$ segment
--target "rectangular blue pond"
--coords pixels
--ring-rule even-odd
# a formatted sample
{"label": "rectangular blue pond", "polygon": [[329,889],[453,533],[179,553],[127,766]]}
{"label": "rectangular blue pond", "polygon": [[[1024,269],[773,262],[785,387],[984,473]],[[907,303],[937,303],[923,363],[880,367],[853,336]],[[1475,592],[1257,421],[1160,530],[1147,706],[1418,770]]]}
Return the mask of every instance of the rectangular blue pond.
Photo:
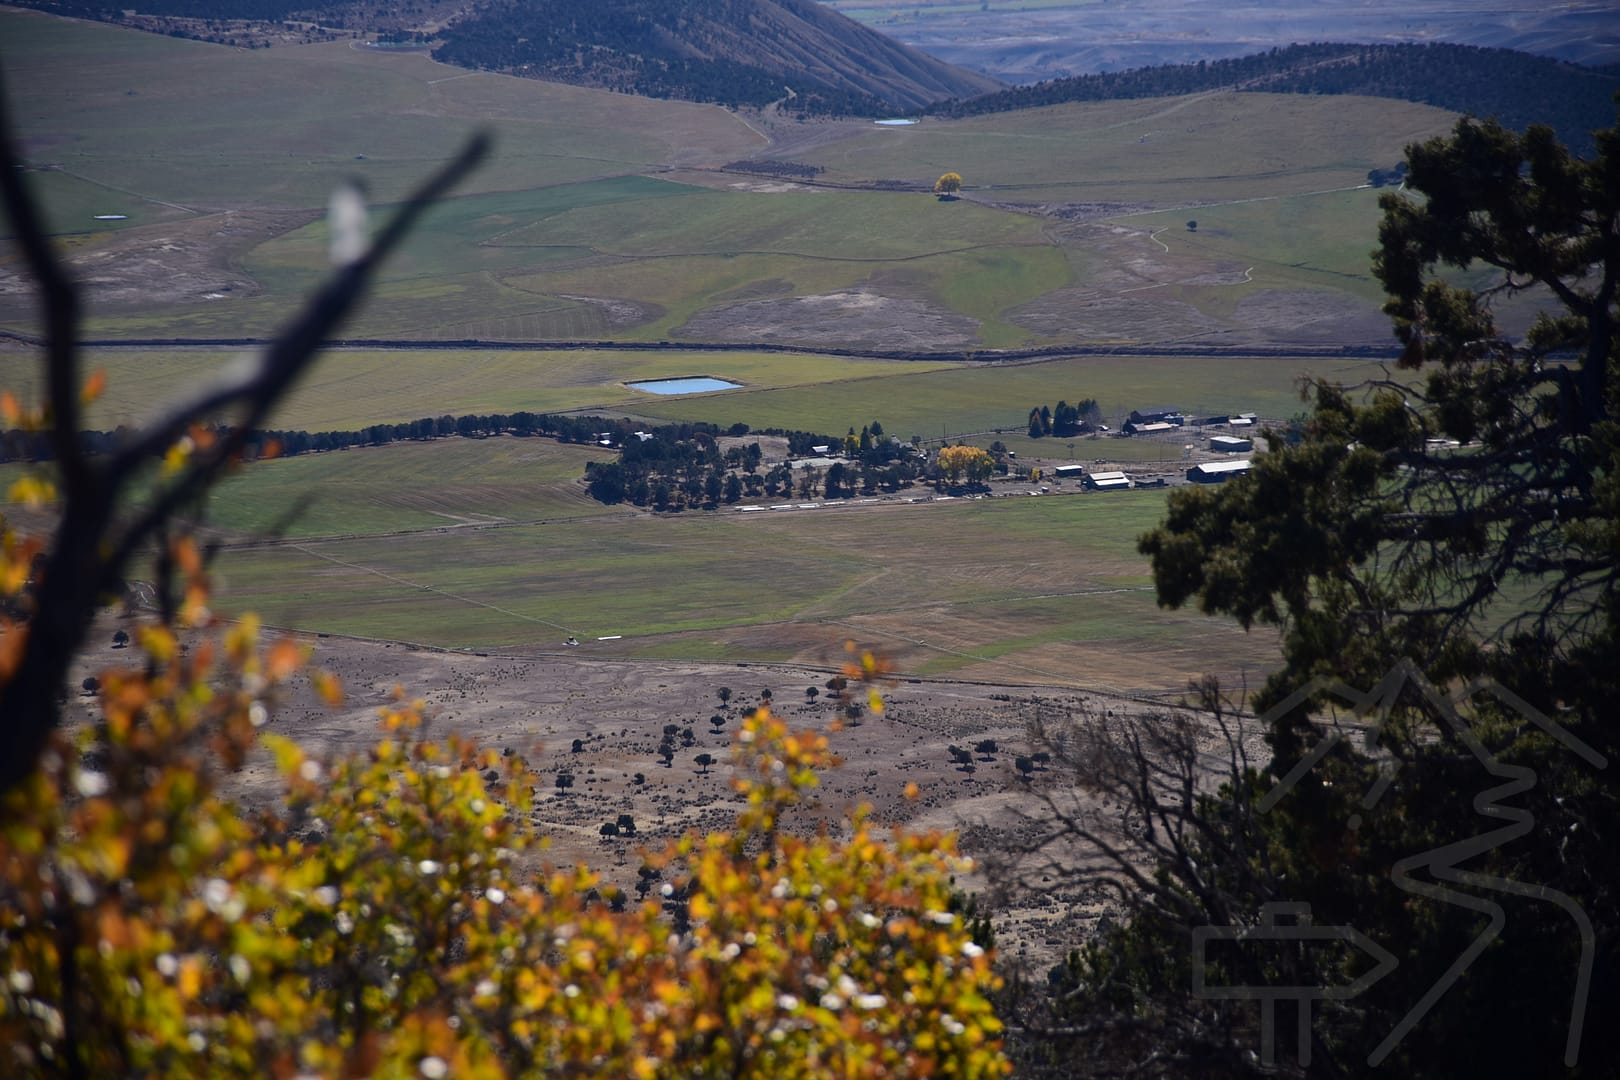
{"label": "rectangular blue pond", "polygon": [[743,384],[711,377],[682,377],[675,378],[629,382],[624,384],[633,389],[660,395],[682,395],[737,388]]}

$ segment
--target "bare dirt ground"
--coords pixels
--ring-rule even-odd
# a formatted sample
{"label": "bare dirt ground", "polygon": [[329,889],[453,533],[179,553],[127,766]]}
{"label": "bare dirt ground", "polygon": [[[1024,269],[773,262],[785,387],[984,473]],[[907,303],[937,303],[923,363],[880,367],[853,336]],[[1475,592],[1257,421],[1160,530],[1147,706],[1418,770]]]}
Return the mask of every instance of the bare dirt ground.
{"label": "bare dirt ground", "polygon": [[[155,305],[218,302],[257,294],[261,288],[255,280],[235,267],[235,256],[307,222],[317,215],[307,212],[244,210],[210,213],[181,220],[128,229],[107,236],[92,247],[67,253],[68,268],[83,290],[89,309],[149,308]],[[20,262],[0,266],[0,320],[26,317],[37,304],[31,279]]]}
{"label": "bare dirt ground", "polygon": [[701,312],[674,331],[679,337],[704,341],[774,343],[890,349],[934,349],[978,346],[978,321],[916,298],[884,295],[872,288],[863,287],[818,295],[745,301]]}
{"label": "bare dirt ground", "polygon": [[[828,727],[838,712],[823,688],[835,670],[826,667],[588,659],[570,651],[544,656],[481,655],[418,649],[395,643],[320,636],[309,640],[316,664],[339,675],[348,694],[344,706],[329,710],[302,683],[292,686],[274,706],[266,730],[293,737],[315,756],[361,753],[378,738],[377,710],[400,695],[424,703],[431,738],[459,732],[482,746],[521,754],[540,776],[533,830],[552,839],[546,858],[556,865],[586,864],[627,892],[634,889],[643,851],[656,851],[687,831],[730,828],[743,802],[733,793],[730,749],[741,719],[770,691],[773,709],[796,727]],[[883,687],[884,712],[866,714],[830,735],[843,765],[824,774],[818,800],[798,814],[797,827],[836,826],[856,804],[867,804],[877,824],[959,831],[965,852],[982,861],[1028,830],[1019,815],[1038,811],[1037,785],[1063,784],[1055,772],[1040,770],[1024,781],[1014,766],[1017,754],[1030,752],[1029,726],[1038,719],[1049,725],[1153,709],[1140,702],[1061,687],[904,679]],[[1098,896],[1055,889],[993,911],[1003,954],[1043,971],[1112,908]],[[231,783],[250,806],[273,802],[281,785],[267,754],[258,754]],[[73,681],[129,660],[130,652],[98,644],[82,659]],[[995,752],[975,752],[972,772],[952,763],[948,747],[972,748],[994,739]],[[603,838],[599,829],[629,813],[637,825],[634,838]],[[657,752],[666,726],[677,725],[677,753],[667,767]],[[95,698],[79,693],[69,705],[70,715],[87,722]],[[95,632],[103,644],[128,620],[109,617]],[[959,881],[971,893],[988,887],[982,873]],[[576,778],[570,791],[554,787],[559,772]],[[705,752],[720,762],[704,771],[693,760]],[[921,792],[912,800],[904,796],[909,782]],[[720,688],[730,687],[730,703],[721,702]]]}

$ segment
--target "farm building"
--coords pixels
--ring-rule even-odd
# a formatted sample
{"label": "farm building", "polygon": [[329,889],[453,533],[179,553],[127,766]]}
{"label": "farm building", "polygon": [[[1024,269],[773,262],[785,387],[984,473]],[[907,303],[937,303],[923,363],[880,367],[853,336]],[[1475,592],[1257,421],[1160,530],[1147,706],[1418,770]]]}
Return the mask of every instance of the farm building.
{"label": "farm building", "polygon": [[1128,489],[1131,485],[1129,477],[1125,472],[1096,472],[1085,477],[1085,487],[1090,490],[1119,490]]}
{"label": "farm building", "polygon": [[1251,459],[1227,460],[1226,461],[1201,463],[1187,470],[1186,476],[1189,481],[1200,483],[1220,483],[1232,476],[1240,475],[1251,468]]}
{"label": "farm building", "polygon": [[1137,424],[1163,422],[1179,425],[1183,420],[1183,415],[1180,409],[1172,407],[1153,407],[1133,410],[1128,418],[1128,422]]}
{"label": "farm building", "polygon": [[1252,413],[1242,413],[1231,416],[1228,421],[1229,426],[1240,427],[1249,426],[1253,426],[1256,420],[1256,414]]}
{"label": "farm building", "polygon": [[1082,477],[1085,473],[1085,466],[1077,464],[1056,466],[1053,470],[1053,475],[1059,478],[1072,477]]}
{"label": "farm building", "polygon": [[1129,421],[1122,427],[1126,433],[1132,435],[1171,432],[1177,430],[1177,425],[1164,421],[1147,421],[1143,422]]}
{"label": "farm building", "polygon": [[1247,452],[1252,450],[1252,439],[1243,437],[1225,435],[1211,436],[1209,447],[1211,451],[1224,452]]}

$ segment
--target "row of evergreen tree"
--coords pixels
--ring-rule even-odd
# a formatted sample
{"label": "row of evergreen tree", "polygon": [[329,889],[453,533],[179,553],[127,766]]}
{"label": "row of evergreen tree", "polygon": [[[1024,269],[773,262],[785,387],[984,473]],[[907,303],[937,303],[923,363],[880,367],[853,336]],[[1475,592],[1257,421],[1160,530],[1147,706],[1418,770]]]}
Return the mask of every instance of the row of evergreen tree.
{"label": "row of evergreen tree", "polygon": [[1084,398],[1073,404],[1060,400],[1055,407],[1041,405],[1031,409],[1028,420],[1028,438],[1052,437],[1066,437],[1092,431],[1100,424],[1102,417],[1101,407],[1094,399]]}

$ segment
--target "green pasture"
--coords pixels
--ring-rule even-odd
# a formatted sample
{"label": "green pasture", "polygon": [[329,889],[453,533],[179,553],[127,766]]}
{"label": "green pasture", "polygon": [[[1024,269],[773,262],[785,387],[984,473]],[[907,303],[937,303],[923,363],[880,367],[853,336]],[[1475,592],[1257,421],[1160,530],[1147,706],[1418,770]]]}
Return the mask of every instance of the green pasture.
{"label": "green pasture", "polygon": [[[687,322],[705,311],[751,301],[810,296],[865,287],[879,293],[922,300],[980,321],[980,342],[992,348],[1029,343],[1035,335],[1002,319],[1009,310],[1072,282],[1067,253],[1042,238],[1034,220],[954,206],[942,215],[934,199],[864,193],[818,198],[729,194],[680,202],[680,210],[713,213],[712,221],[680,229],[682,236],[641,237],[611,262],[585,267],[561,266],[505,280],[505,285],[543,295],[600,296],[650,306],[651,320],[624,334],[639,341],[688,336]],[[713,222],[714,236],[724,235],[727,218],[747,214],[752,235],[728,238],[745,244],[774,244],[774,249],[715,249],[705,228]],[[756,231],[762,221],[782,225],[776,241]],[[645,241],[649,254],[627,254]],[[681,243],[693,244],[685,255],[673,250]],[[752,199],[774,199],[774,204],[754,205]]]}
{"label": "green pasture", "polygon": [[[1120,220],[1157,229],[1160,224],[1170,227],[1154,235],[1174,253],[1251,263],[1268,283],[1348,291],[1369,301],[1382,302],[1383,292],[1370,270],[1380,216],[1377,189],[1364,188],[1305,196],[1279,197],[1179,210],[1135,214]],[[1186,220],[1197,220],[1196,231],[1186,229]]]}
{"label": "green pasture", "polygon": [[[138,226],[179,219],[188,216],[188,212],[180,207],[153,202],[138,195],[66,172],[44,169],[27,172],[25,183],[35,199],[49,209],[52,225],[59,236],[62,249],[70,252],[81,247],[93,245],[107,234]],[[97,220],[98,215],[124,215],[124,220]]]}
{"label": "green pasture", "polygon": [[[338,179],[357,175],[381,203],[398,199],[478,128],[489,128],[497,139],[496,154],[465,186],[468,191],[514,190],[643,171],[677,161],[730,160],[758,149],[762,140],[733,116],[715,107],[637,98],[445,67],[424,56],[355,49],[345,42],[250,51],[11,11],[0,11],[0,54],[25,154],[31,162],[50,162],[89,181],[123,189],[133,197],[177,203],[199,210],[246,206],[320,207]],[[72,206],[51,205],[59,227],[67,224]]]}
{"label": "green pasture", "polygon": [[588,247],[597,252],[628,257],[662,257],[696,255],[787,254],[811,258],[849,259],[857,249],[861,258],[876,262],[900,261],[962,249],[1018,243],[1045,244],[1037,221],[976,206],[946,203],[914,193],[799,193],[705,192],[689,198],[673,209],[657,201],[624,205],[585,207],[556,219],[503,235],[502,244],[544,243]]}
{"label": "green pasture", "polygon": [[[843,122],[796,156],[824,167],[833,183],[902,178],[928,183],[946,169],[962,172],[974,198],[942,203],[927,195],[820,187],[789,192],[701,188],[650,178],[655,172],[701,178],[701,169],[764,150],[760,137],[729,112],[441,67],[424,56],[357,49],[344,42],[247,52],[19,12],[0,12],[0,54],[14,87],[24,144],[56,226],[88,253],[113,229],[86,234],[95,213],[129,213],[119,231],[162,248],[177,217],[196,216],[193,243],[203,242],[205,215],[240,208],[317,210],[339,177],[358,176],[375,205],[385,208],[478,125],[495,130],[498,150],[457,195],[432,211],[343,330],[352,337],[444,339],[748,340],[754,334],[791,335],[804,314],[770,306],[730,311],[746,301],[790,301],[854,289],[974,321],[979,346],[1004,347],[1075,340],[1143,340],[1245,323],[1239,304],[1256,289],[1310,289],[1376,303],[1364,256],[1373,243],[1374,193],[1354,190],[1370,168],[1391,166],[1406,143],[1448,127],[1444,111],[1382,100],[1217,93],[1170,99],[1072,105],[898,128]],[[111,337],[229,337],[270,335],[321,279],[326,265],[325,226],[317,222],[256,243],[239,234],[208,255],[253,278],[259,289],[206,303],[89,305],[88,334]],[[1095,202],[1117,206],[1126,225],[1170,224],[1158,247],[1099,241],[1097,232],[973,202]],[[1077,304],[1093,299],[1137,305],[1098,335],[1051,313],[1055,293]],[[867,328],[830,318],[815,340],[858,343]],[[1255,266],[1254,286],[1198,282],[1232,266]],[[1196,237],[1178,231],[1186,216],[1202,220]],[[1162,290],[1120,301],[1137,284]],[[13,303],[7,315],[25,323],[32,315]],[[1193,318],[1182,327],[1162,300]]]}
{"label": "green pasture", "polygon": [[[1303,408],[1298,395],[1299,380],[1310,375],[1350,384],[1378,374],[1375,363],[1294,358],[1085,356],[1027,363],[912,368],[902,365],[878,369],[860,380],[806,384],[784,388],[656,400],[637,409],[638,414],[675,420],[702,420],[727,426],[740,421],[757,428],[784,427],[839,433],[879,419],[887,433],[906,438],[915,433],[927,439],[1011,428],[1021,433],[1001,439],[1022,454],[1025,442],[1039,442],[1042,456],[1066,456],[1053,449],[1058,440],[1022,438],[1031,408],[1092,398],[1099,402],[1107,422],[1116,427],[1132,409],[1169,404],[1195,413],[1252,412],[1274,417],[1292,416]],[[1081,457],[1124,452],[1128,441],[1108,439],[1105,451]]]}
{"label": "green pasture", "polygon": [[[451,199],[432,210],[398,255],[385,265],[372,291],[344,331],[351,336],[497,340],[628,336],[646,341],[673,337],[695,313],[745,297],[813,294],[866,284],[919,297],[981,320],[985,345],[1017,345],[1031,340],[1030,332],[998,321],[1003,312],[1070,282],[1069,263],[1032,218],[910,195],[863,193],[804,195],[716,192],[643,177],[621,178]],[[143,312],[99,314],[91,320],[91,332],[109,336],[225,336],[270,334],[323,279],[328,267],[326,225],[320,221],[260,244],[239,263],[264,289],[260,295],[211,304],[190,304]],[[628,301],[636,317],[615,321],[613,301]]]}
{"label": "green pasture", "polygon": [[503,437],[479,440],[454,438],[425,443],[401,443],[256,462],[226,480],[207,496],[206,524],[229,532],[254,537],[276,534],[291,537],[370,534],[582,517],[621,512],[588,498],[581,481],[587,461],[612,459],[613,453],[596,447],[558,444],[552,439]]}
{"label": "green pasture", "polygon": [[[1111,682],[1091,664],[1099,652],[1122,657],[1177,645],[1212,622],[1192,613],[1158,611],[1133,539],[1163,512],[1163,493],[1136,492],[1109,496],[1082,496],[750,514],[728,512],[588,519],[543,525],[324,541],[221,553],[218,604],[225,610],[256,610],[271,624],[478,649],[555,644],[568,633],[612,655],[708,657],[742,642],[755,659],[792,660],[806,648],[834,647],[852,632],[902,656],[908,670],[940,674],[989,667],[1007,678],[1040,674],[1064,680]],[[1253,665],[1266,655],[1258,635],[1232,638],[1217,649],[1220,666]],[[1132,687],[1179,690],[1167,669]]]}
{"label": "green pasture", "polygon": [[[842,385],[886,373],[913,376],[950,367],[948,363],[888,361],[814,355],[740,352],[576,350],[572,351],[450,350],[327,350],[318,356],[304,378],[268,421],[268,427],[311,431],[354,430],[377,423],[398,423],[429,416],[518,411],[547,412],[583,411],[658,418],[674,400],[697,412],[708,395],[671,399],[627,388],[625,382],[705,374],[738,382],[745,388],[718,394],[753,400],[785,388]],[[105,394],[86,411],[86,426],[101,430],[145,422],[166,402],[215,378],[241,354],[222,350],[103,350],[90,350],[84,360],[85,371],[103,370],[107,376]],[[3,383],[30,404],[44,399],[37,366],[28,353],[15,353]]]}
{"label": "green pasture", "polygon": [[[431,213],[400,254],[384,268],[374,292],[347,332],[354,335],[493,339],[623,335],[625,329],[609,326],[608,309],[587,299],[626,300],[647,314],[631,336],[654,341],[668,336],[691,315],[761,281],[790,281],[795,292],[845,287],[885,272],[912,273],[920,291],[989,319],[1068,281],[1062,258],[1031,219],[976,207],[948,206],[913,195],[858,193],[836,196],[718,192],[639,177],[626,178],[449,200]],[[265,298],[162,315],[202,331],[228,322],[263,328],[319,283],[326,265],[326,227],[319,222],[259,246],[243,265],[268,292]],[[135,322],[124,318],[115,325],[132,330]]]}
{"label": "green pasture", "polygon": [[823,179],[851,182],[893,178],[930,183],[945,171],[959,172],[971,196],[1029,202],[1058,201],[1174,205],[1349,187],[1362,183],[1371,167],[1389,168],[1404,155],[1405,144],[1450,130],[1456,115],[1433,107],[1374,98],[1215,92],[1173,98],[1069,104],[955,120],[928,119],[914,126],[864,129],[853,137],[799,152],[798,158],[826,169]]}

